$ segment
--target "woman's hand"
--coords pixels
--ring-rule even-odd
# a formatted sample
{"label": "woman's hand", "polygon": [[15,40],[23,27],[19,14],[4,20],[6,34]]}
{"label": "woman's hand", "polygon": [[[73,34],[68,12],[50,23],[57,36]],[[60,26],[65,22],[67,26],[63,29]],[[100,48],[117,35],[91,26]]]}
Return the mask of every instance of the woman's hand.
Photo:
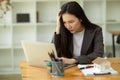
{"label": "woman's hand", "polygon": [[77,60],[72,58],[70,59],[68,58],[62,57],[59,59],[62,59],[65,64],[72,64],[77,63]]}
{"label": "woman's hand", "polygon": [[61,18],[60,10],[57,15],[57,25],[56,30],[56,34],[60,34],[60,16]]}

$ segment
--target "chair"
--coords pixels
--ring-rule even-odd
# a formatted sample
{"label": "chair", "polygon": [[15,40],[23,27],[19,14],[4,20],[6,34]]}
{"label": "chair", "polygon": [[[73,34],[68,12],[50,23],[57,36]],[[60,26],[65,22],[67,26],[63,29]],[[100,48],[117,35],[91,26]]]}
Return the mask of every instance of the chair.
{"label": "chair", "polygon": [[120,35],[118,35],[117,38],[116,43],[120,44]]}

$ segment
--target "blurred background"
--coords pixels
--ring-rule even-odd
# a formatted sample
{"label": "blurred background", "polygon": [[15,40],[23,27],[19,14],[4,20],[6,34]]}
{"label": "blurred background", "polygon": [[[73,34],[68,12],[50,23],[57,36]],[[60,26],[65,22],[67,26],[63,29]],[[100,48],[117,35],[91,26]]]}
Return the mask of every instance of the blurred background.
{"label": "blurred background", "polygon": [[[51,42],[52,37],[56,27],[56,16],[62,4],[69,1],[74,1],[72,0],[0,0],[0,80],[21,80],[21,76],[20,67],[19,65],[20,61],[25,60],[25,57],[21,45],[20,41],[23,40],[40,41],[47,42]],[[105,51],[104,56],[107,57],[120,57],[120,44],[119,44],[116,42],[117,38],[120,33],[120,0],[74,0],[76,1],[82,6],[87,16],[90,20],[92,22],[98,25],[103,28],[104,46]],[[115,53],[115,55],[112,54]]]}

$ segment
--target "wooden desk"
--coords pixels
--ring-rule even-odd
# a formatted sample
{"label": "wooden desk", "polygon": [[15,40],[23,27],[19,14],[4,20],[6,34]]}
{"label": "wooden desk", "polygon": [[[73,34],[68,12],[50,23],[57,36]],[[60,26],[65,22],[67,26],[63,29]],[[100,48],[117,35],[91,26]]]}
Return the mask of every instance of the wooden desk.
{"label": "wooden desk", "polygon": [[26,62],[25,61],[21,61],[20,64],[22,79],[23,80],[120,80],[120,58],[110,58],[108,59],[111,63],[113,68],[119,72],[119,74],[117,75],[105,75],[99,76],[101,75],[97,76],[84,76],[81,72],[77,67],[77,66],[70,68],[65,70],[65,76],[60,78],[56,78],[52,77],[49,73],[48,75],[47,69],[38,67],[28,66]]}
{"label": "wooden desk", "polygon": [[115,41],[114,37],[117,35],[120,35],[120,31],[109,31],[112,35],[112,40],[113,52],[113,57],[116,57],[115,50]]}

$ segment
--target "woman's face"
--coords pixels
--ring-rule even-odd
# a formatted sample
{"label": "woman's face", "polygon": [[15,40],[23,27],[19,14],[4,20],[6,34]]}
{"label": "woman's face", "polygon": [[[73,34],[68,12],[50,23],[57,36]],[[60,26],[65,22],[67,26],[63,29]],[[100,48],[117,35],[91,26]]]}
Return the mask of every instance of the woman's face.
{"label": "woman's face", "polygon": [[64,25],[71,33],[75,33],[79,32],[83,30],[83,27],[81,23],[82,20],[77,18],[77,17],[73,15],[68,13],[64,13],[62,16],[63,21]]}

